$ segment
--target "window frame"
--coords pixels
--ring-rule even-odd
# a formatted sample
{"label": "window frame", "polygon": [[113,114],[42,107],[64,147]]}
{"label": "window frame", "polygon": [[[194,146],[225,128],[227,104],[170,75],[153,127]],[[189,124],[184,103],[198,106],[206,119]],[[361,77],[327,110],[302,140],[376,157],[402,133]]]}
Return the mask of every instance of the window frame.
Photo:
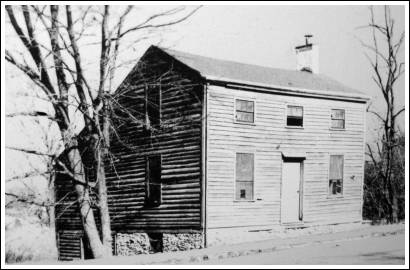
{"label": "window frame", "polygon": [[[144,206],[149,207],[157,207],[161,205],[162,203],[162,155],[160,154],[152,154],[154,155],[149,155],[145,157],[145,189],[144,202]],[[159,157],[159,171],[160,169],[159,175],[159,187],[160,185],[159,192],[159,198],[158,203],[153,203],[153,200],[151,196],[150,197],[151,192],[150,191],[151,185],[153,185],[150,180],[151,173],[150,166],[149,162],[151,157]]]}
{"label": "window frame", "polygon": [[[234,111],[233,113],[234,123],[248,125],[256,125],[256,101],[254,98],[244,97],[235,97],[234,100]],[[237,115],[237,102],[238,100],[242,101],[251,102],[253,103],[253,122],[249,122],[237,120],[236,113]],[[249,113],[251,112],[242,111],[242,112]]]}
{"label": "window frame", "polygon": [[[145,126],[146,128],[151,127],[158,128],[161,126],[162,118],[162,92],[161,85],[155,85],[145,84],[144,91],[144,106],[145,120],[144,118]],[[158,116],[156,124],[152,124],[152,122],[150,119],[149,108],[149,98],[150,94],[153,90],[158,91]],[[147,121],[150,120],[150,125],[148,127],[148,125]],[[151,118],[152,120],[152,115]]]}
{"label": "window frame", "polygon": [[[255,196],[256,194],[255,189],[255,185],[256,165],[256,156],[255,152],[249,151],[238,151],[234,152],[234,168],[233,191],[233,201],[236,202],[254,202],[256,201]],[[252,198],[250,199],[238,199],[236,198],[237,186],[237,173],[236,169],[237,161],[237,155],[239,154],[251,154],[253,157],[253,166],[252,185]],[[241,181],[244,182],[251,182],[249,181]]]}
{"label": "window frame", "polygon": [[[341,131],[346,130],[346,109],[338,108],[331,108],[330,111],[330,130],[337,130]],[[333,119],[332,116],[332,111],[334,110],[339,110],[344,112],[343,126],[345,127],[341,128],[335,127],[332,126],[333,120],[343,120],[341,119]]]}
{"label": "window frame", "polygon": [[[328,157],[328,168],[327,187],[327,198],[331,199],[334,198],[342,198],[344,195],[344,190],[345,162],[345,155],[342,153],[330,153]],[[330,174],[331,156],[342,156],[342,178],[340,179],[330,179]],[[331,194],[330,191],[330,182],[331,180],[334,181],[340,180],[341,182],[341,193]]]}
{"label": "window frame", "polygon": [[[304,129],[304,119],[305,109],[303,105],[295,104],[285,104],[285,118],[284,116],[285,126],[286,128],[295,129]],[[288,125],[288,108],[290,107],[301,107],[302,109],[302,125],[300,126],[292,125]],[[294,118],[296,118],[295,116]]]}

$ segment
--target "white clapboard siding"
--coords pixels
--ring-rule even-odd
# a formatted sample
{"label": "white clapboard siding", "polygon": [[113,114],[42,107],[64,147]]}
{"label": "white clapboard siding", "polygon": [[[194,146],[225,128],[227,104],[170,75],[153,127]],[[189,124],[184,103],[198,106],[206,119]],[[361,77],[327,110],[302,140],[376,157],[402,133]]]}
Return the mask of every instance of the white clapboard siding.
{"label": "white clapboard siding", "polygon": [[[238,90],[210,85],[208,89],[207,112],[207,181],[206,220],[208,229],[245,226],[274,226],[280,224],[281,182],[282,166],[282,151],[294,151],[307,153],[304,163],[303,188],[303,220],[305,224],[314,224],[348,222],[361,220],[363,170],[364,162],[364,120],[365,104],[336,100],[289,96]],[[235,173],[235,152],[247,152],[255,154],[254,202],[234,201]],[[330,154],[344,154],[344,164],[343,197],[328,197],[328,171]],[[234,123],[234,106],[235,98],[249,99],[255,101],[255,125]],[[286,128],[286,104],[303,106],[304,116],[304,129]],[[332,108],[345,109],[345,130],[330,130],[330,112]]]}

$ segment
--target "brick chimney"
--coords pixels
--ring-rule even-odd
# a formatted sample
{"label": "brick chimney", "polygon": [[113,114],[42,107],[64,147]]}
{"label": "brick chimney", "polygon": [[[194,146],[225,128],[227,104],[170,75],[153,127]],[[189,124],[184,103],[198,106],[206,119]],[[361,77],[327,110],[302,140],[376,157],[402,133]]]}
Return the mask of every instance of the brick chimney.
{"label": "brick chimney", "polygon": [[302,71],[313,73],[319,73],[319,60],[318,45],[315,45],[309,42],[309,39],[314,36],[309,34],[308,34],[306,35],[305,36],[305,43],[306,44],[295,47],[297,60],[297,70]]}

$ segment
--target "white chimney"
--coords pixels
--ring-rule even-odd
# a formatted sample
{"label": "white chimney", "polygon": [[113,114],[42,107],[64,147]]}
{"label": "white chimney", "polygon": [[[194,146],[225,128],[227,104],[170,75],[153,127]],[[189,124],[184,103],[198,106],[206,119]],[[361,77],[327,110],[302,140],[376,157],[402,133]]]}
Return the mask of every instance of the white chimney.
{"label": "white chimney", "polygon": [[314,73],[319,73],[319,54],[318,49],[319,51],[318,45],[315,45],[311,43],[309,43],[309,38],[314,37],[311,35],[305,35],[305,43],[304,45],[298,46],[295,48],[296,52],[297,62],[297,70],[302,71],[304,71]]}

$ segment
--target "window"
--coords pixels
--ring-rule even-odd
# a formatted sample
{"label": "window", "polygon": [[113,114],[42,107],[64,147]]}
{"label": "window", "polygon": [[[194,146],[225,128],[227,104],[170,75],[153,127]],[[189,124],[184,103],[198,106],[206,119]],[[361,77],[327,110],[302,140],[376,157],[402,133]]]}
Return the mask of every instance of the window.
{"label": "window", "polygon": [[294,106],[288,105],[287,108],[287,126],[290,126],[303,127],[303,107],[301,106]]}
{"label": "window", "polygon": [[145,88],[145,115],[146,127],[148,128],[152,127],[156,128],[160,125],[161,113],[161,88],[158,86],[147,85]]}
{"label": "window", "polygon": [[329,195],[341,195],[343,191],[343,176],[344,156],[342,155],[331,155],[330,157],[329,178]]}
{"label": "window", "polygon": [[254,101],[249,101],[237,99],[235,104],[236,108],[235,120],[238,122],[250,123],[254,123]]}
{"label": "window", "polygon": [[341,109],[332,109],[331,112],[331,128],[338,129],[344,129],[345,127],[345,110]]}
{"label": "window", "polygon": [[235,200],[253,200],[254,173],[254,154],[242,153],[236,153],[236,175]]}
{"label": "window", "polygon": [[161,155],[156,155],[147,157],[146,162],[146,193],[145,202],[147,206],[157,206],[161,204],[162,191],[161,190]]}

